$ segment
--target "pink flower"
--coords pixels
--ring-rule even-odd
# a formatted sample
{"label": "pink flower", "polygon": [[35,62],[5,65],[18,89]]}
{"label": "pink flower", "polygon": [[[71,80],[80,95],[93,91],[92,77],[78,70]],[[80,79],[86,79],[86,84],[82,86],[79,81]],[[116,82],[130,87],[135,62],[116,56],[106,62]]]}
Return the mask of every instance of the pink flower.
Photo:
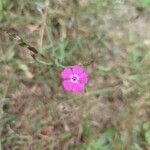
{"label": "pink flower", "polygon": [[69,68],[65,68],[61,73],[61,77],[64,79],[65,79],[62,84],[65,90],[70,91],[77,93],[82,91],[84,90],[84,86],[88,81],[88,76],[87,74],[81,66],[77,65],[73,66]]}

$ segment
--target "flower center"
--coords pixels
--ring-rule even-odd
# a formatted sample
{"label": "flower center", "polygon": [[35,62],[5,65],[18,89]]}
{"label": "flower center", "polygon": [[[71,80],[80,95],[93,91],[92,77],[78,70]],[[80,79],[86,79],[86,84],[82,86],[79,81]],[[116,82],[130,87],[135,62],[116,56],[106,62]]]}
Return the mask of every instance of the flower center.
{"label": "flower center", "polygon": [[78,75],[75,74],[71,76],[71,82],[76,83],[77,83],[79,79]]}

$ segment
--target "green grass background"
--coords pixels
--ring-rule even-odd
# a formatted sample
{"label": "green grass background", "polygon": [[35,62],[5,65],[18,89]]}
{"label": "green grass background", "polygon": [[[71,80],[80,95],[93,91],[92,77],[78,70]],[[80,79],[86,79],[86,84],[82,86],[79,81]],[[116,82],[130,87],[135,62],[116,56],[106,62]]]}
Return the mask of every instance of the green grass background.
{"label": "green grass background", "polygon": [[[0,150],[102,150],[150,150],[150,40],[150,0],[46,0],[0,0],[0,28],[5,29],[14,28],[21,37],[29,44],[35,47],[39,52],[45,56],[44,59],[39,56],[37,61],[31,58],[28,49],[19,46],[16,40],[11,40],[5,32],[0,31]],[[61,70],[65,67],[77,64],[85,64],[92,60],[94,62],[84,67],[89,75],[89,81],[86,86],[85,91],[79,94],[75,94],[64,91],[61,85],[61,80],[59,76]]]}

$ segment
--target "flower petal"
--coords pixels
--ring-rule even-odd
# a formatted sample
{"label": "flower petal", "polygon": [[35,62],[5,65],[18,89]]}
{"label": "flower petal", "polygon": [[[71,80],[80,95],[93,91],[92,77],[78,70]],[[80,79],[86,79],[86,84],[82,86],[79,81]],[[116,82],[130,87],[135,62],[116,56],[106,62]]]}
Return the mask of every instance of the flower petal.
{"label": "flower petal", "polygon": [[69,80],[64,80],[63,83],[62,83],[65,90],[70,91],[72,90],[74,84]]}
{"label": "flower petal", "polygon": [[78,93],[83,91],[84,87],[84,85],[79,83],[75,84],[73,84],[72,90],[74,93]]}
{"label": "flower petal", "polygon": [[81,66],[77,65],[73,66],[72,67],[73,73],[76,74],[80,75],[81,74],[85,71],[84,70]]}
{"label": "flower petal", "polygon": [[70,78],[70,77],[73,73],[71,69],[69,68],[67,68],[63,70],[60,75],[61,75],[61,77],[65,79]]}
{"label": "flower petal", "polygon": [[88,76],[85,72],[81,74],[80,77],[79,82],[82,84],[86,84],[88,81]]}

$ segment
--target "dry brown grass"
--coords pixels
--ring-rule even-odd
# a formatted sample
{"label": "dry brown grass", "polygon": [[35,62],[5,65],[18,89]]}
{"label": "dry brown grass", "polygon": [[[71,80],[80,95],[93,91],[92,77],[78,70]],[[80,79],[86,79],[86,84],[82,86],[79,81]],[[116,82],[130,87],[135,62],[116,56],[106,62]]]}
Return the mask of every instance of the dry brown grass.
{"label": "dry brown grass", "polygon": [[[46,58],[42,61],[36,61],[31,57],[28,49],[18,46],[17,40],[9,40],[8,35],[1,31],[0,34],[0,102],[1,136],[0,140],[2,149],[7,150],[49,150],[71,150],[75,149],[88,150],[149,150],[149,131],[150,105],[149,101],[150,97],[150,54],[149,50],[150,44],[150,38],[149,5],[135,1],[100,1],[96,0],[90,1],[69,0],[31,1],[6,0],[0,10],[0,27],[5,28],[14,28],[25,41],[38,49],[39,53],[43,54]],[[62,88],[59,73],[63,66],[69,66],[75,64],[83,64],[90,60],[94,60],[91,64],[85,67],[90,77],[90,79],[85,91],[80,94],[74,94],[65,92]],[[53,67],[48,66],[48,62],[52,63]]]}

